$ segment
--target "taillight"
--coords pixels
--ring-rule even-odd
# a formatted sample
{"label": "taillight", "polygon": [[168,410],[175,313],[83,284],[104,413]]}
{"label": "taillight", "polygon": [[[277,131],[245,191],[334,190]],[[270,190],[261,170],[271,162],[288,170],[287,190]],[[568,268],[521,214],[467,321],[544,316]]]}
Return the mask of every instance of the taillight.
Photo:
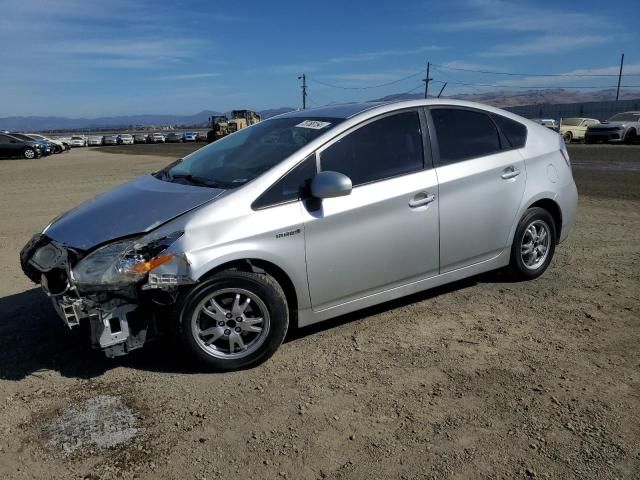
{"label": "taillight", "polygon": [[560,149],[560,152],[564,159],[567,165],[568,166],[570,167],[571,166],[569,154],[566,148],[567,147],[564,147]]}

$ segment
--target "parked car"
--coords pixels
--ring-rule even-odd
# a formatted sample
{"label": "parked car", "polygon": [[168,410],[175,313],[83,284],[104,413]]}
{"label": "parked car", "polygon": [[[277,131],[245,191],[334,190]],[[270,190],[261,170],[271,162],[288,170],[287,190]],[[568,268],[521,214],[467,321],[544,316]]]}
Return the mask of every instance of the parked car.
{"label": "parked car", "polygon": [[87,142],[88,146],[99,146],[103,144],[103,136],[99,135],[91,135],[93,136],[89,136]]}
{"label": "parked car", "polygon": [[559,132],[563,137],[566,143],[570,143],[573,141],[577,141],[584,140],[587,127],[600,124],[599,120],[595,119],[579,117],[581,118],[565,118],[561,119]]}
{"label": "parked car", "polygon": [[139,144],[146,144],[148,141],[148,136],[145,134],[144,134],[138,133],[140,134],[135,134],[133,135],[134,143]]}
{"label": "parked car", "polygon": [[183,137],[181,133],[171,132],[165,137],[165,141],[168,143],[178,143],[183,141]]}
{"label": "parked car", "polygon": [[185,132],[182,137],[182,140],[185,142],[195,142],[197,138],[197,134],[193,132]]}
{"label": "parked car", "polygon": [[70,140],[71,142],[71,146],[74,147],[83,147],[87,146],[88,142],[88,141],[87,137],[83,136],[72,136]]}
{"label": "parked car", "polygon": [[208,140],[207,133],[203,132],[198,132],[196,136],[196,141],[199,142],[208,142]]}
{"label": "parked car", "polygon": [[536,118],[531,120],[550,129],[554,131],[559,132],[559,125],[557,121],[553,119],[544,119]]}
{"label": "parked car", "polygon": [[12,134],[0,133],[0,156],[5,158],[10,157],[15,157],[20,156],[26,159],[32,159],[41,157],[42,153],[42,143],[32,139],[27,140],[17,137]]}
{"label": "parked car", "polygon": [[44,142],[48,142],[52,150],[52,153],[62,153],[67,151],[71,148],[69,145],[57,139],[46,137],[39,134],[35,134],[29,133],[27,136],[37,141]]}
{"label": "parked car", "polygon": [[165,137],[163,134],[159,133],[153,133],[148,135],[148,142],[151,143],[164,143],[165,141]]}
{"label": "parked car", "polygon": [[[53,153],[53,150],[51,146],[48,141],[44,140],[35,140],[40,146],[41,156],[47,156]],[[10,135],[14,137],[22,140],[27,142],[34,141],[34,139],[24,134],[18,133],[11,133]]]}
{"label": "parked car", "polygon": [[117,137],[117,143],[120,145],[133,145],[134,143],[134,139],[132,135],[128,134],[119,134]]}
{"label": "parked car", "polygon": [[107,135],[103,136],[102,144],[106,146],[109,145],[118,145],[118,136],[114,134],[112,135]]}
{"label": "parked car", "polygon": [[637,141],[640,130],[640,111],[632,111],[617,114],[598,125],[589,126],[585,134],[585,143],[597,143],[601,142],[610,143],[621,143],[632,144]]}
{"label": "parked car", "polygon": [[92,343],[114,357],[144,346],[156,328],[170,327],[181,334],[192,355],[216,370],[232,370],[255,365],[270,357],[283,341],[291,323],[306,326],[359,309],[495,269],[507,268],[516,278],[530,280],[539,277],[549,266],[557,244],[567,238],[576,214],[577,193],[565,144],[558,134],[512,113],[476,103],[434,98],[382,104],[348,104],[287,113],[256,124],[217,141],[152,174],[133,180],[76,208],[55,220],[25,246],[20,255],[24,273],[50,294],[63,321],[72,328],[88,322]]}

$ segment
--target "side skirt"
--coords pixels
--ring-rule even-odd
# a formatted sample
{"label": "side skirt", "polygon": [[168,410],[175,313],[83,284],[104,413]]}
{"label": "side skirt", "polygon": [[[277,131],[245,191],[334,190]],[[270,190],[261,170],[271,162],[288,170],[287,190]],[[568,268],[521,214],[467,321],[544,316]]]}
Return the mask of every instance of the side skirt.
{"label": "side skirt", "polygon": [[310,308],[298,311],[298,327],[304,327],[358,310],[423,291],[506,266],[509,262],[511,248],[506,248],[497,256],[489,260],[431,277],[406,284],[345,302],[320,311],[314,311]]}

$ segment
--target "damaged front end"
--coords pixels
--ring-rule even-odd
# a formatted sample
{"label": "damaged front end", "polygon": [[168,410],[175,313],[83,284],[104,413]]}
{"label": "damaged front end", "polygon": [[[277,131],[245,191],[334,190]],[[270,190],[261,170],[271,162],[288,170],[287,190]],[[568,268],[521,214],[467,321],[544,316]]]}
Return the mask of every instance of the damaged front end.
{"label": "damaged front end", "polygon": [[33,281],[40,284],[45,293],[51,298],[56,311],[71,330],[84,324],[88,326],[92,346],[105,352],[108,357],[120,356],[141,347],[159,333],[167,322],[161,321],[174,313],[173,308],[181,287],[194,283],[189,276],[189,264],[184,255],[171,248],[181,236],[181,231],[161,236],[149,235],[115,241],[89,251],[84,251],[67,246],[50,238],[45,234],[35,235],[23,249],[20,256],[23,272]]}

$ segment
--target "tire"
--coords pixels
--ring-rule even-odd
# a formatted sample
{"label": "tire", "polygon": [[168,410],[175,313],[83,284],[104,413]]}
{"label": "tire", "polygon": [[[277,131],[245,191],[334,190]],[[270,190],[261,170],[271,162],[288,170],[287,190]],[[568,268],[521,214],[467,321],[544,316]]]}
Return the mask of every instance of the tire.
{"label": "tire", "polygon": [[[520,280],[529,280],[534,279],[542,275],[548,267],[554,255],[557,236],[555,221],[549,212],[542,208],[534,207],[527,210],[518,224],[512,245],[509,270],[513,277]],[[532,251],[527,252],[529,245]],[[539,236],[536,240],[534,232]]]}
{"label": "tire", "polygon": [[632,129],[630,129],[626,134],[624,138],[624,143],[628,145],[633,145],[636,141],[636,131]]}
{"label": "tire", "polygon": [[564,140],[566,144],[570,144],[571,143],[573,139],[573,135],[571,131],[567,131],[564,135]]}
{"label": "tire", "polygon": [[22,155],[25,159],[30,159],[28,160],[35,159],[37,156],[36,151],[32,148],[28,147],[23,150]]}
{"label": "tire", "polygon": [[[225,270],[204,281],[189,292],[181,303],[179,321],[183,339],[194,358],[200,363],[215,371],[229,371],[242,369],[258,365],[272,356],[285,338],[289,324],[288,308],[284,292],[274,278],[266,274],[259,274],[233,270]],[[215,305],[210,302],[215,299]]]}

